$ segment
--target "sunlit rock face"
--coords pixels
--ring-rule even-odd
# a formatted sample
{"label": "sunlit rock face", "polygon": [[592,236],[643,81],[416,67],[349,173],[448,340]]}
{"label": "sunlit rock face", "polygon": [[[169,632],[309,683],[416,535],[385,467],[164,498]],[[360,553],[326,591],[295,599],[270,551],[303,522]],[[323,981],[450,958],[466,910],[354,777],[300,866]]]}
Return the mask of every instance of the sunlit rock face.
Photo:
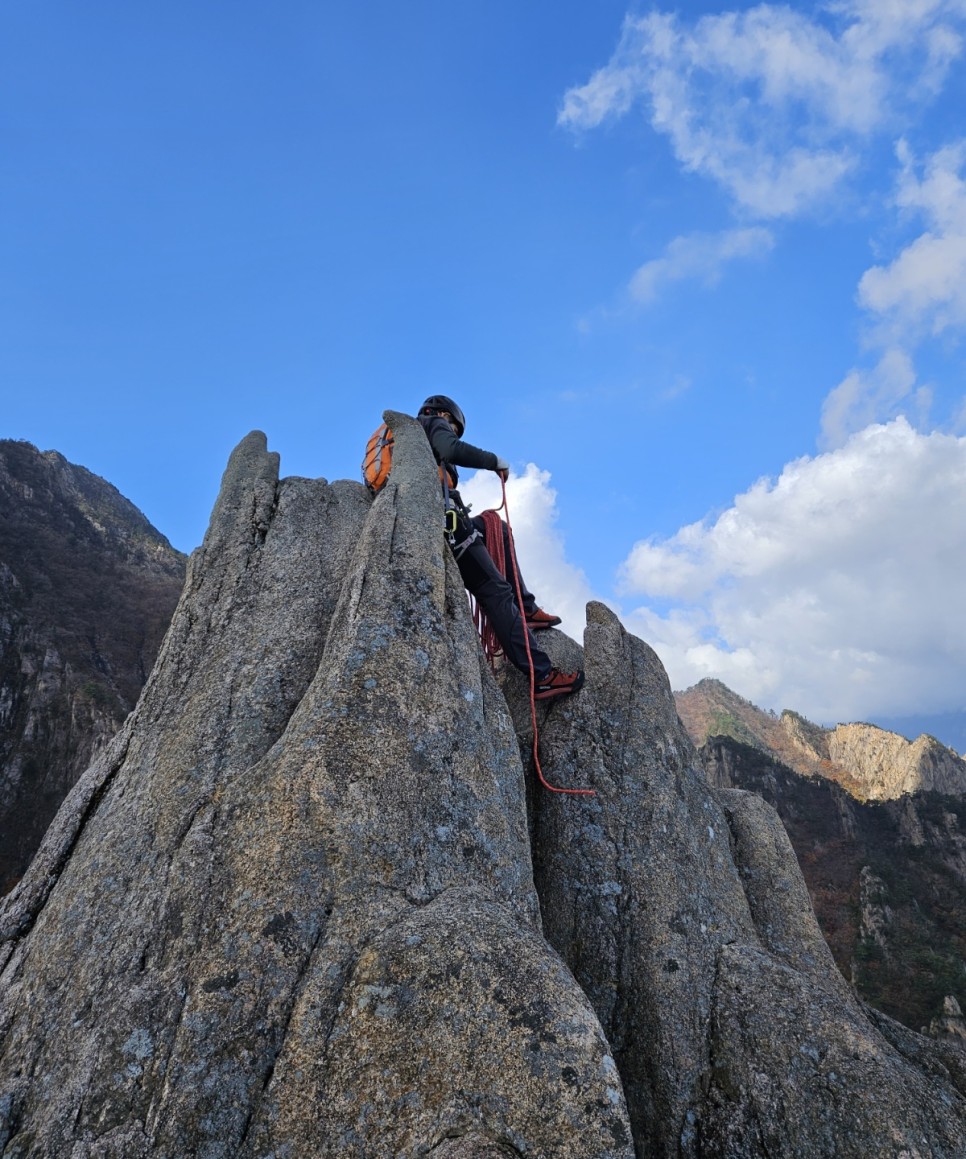
{"label": "sunlit rock face", "polygon": [[837,764],[850,770],[863,787],[865,796],[871,800],[889,800],[920,791],[929,791],[960,795],[966,793],[966,761],[933,738],[922,734],[912,742],[897,734],[866,724],[837,725],[828,735],[829,758]]}
{"label": "sunlit rock face", "polygon": [[600,1159],[649,1155],[959,1155],[966,1146],[966,1109],[956,1069],[922,1037],[874,1027],[830,961],[787,840],[773,812],[753,795],[711,789],[698,765],[657,657],[599,605],[590,605],[584,651],[558,633],[546,633],[555,656],[586,665],[586,690],[538,708],[543,771],[552,783],[592,787],[596,796],[561,797],[532,784],[526,683],[512,672],[500,687],[481,658],[461,582],[443,536],[438,476],[422,429],[411,418],[387,412],[397,437],[392,479],[374,502],[360,484],[278,478],[278,462],[256,432],[233,453],[205,542],[191,559],[185,591],[138,708],[64,803],[31,869],[0,914],[0,1153],[4,1156],[277,1156]]}
{"label": "sunlit rock face", "polygon": [[966,794],[966,759],[926,733],[911,741],[892,731],[865,723],[837,724],[833,729],[817,725],[788,708],[778,716],[761,710],[716,680],[706,679],[683,692],[675,693],[676,705],[694,743],[700,747],[718,738],[728,738],[759,750],[806,777],[821,777],[836,782],[859,801],[886,801],[925,791],[960,796]]}

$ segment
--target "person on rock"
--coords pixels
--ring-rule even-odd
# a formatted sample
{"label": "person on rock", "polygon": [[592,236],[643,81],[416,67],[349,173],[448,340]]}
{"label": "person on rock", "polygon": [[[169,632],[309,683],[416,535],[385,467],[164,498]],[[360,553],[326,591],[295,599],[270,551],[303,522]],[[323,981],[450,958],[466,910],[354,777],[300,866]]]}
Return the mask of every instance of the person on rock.
{"label": "person on rock", "polygon": [[[493,629],[507,658],[522,672],[529,673],[527,643],[534,676],[535,699],[547,699],[575,692],[582,687],[585,678],[582,670],[566,673],[553,666],[548,655],[536,642],[533,632],[557,626],[562,620],[540,609],[523,581],[505,522],[502,528],[509,580],[497,568],[484,543],[482,517],[471,517],[455,488],[458,484],[457,466],[491,470],[507,480],[509,464],[494,453],[480,449],[462,440],[466,424],[463,412],[453,400],[443,394],[426,398],[416,417],[425,430],[437,463],[445,464],[452,482],[448,489],[449,499],[455,507],[457,528],[451,543],[464,584],[476,600]],[[519,579],[524,616],[516,603],[515,580]]]}

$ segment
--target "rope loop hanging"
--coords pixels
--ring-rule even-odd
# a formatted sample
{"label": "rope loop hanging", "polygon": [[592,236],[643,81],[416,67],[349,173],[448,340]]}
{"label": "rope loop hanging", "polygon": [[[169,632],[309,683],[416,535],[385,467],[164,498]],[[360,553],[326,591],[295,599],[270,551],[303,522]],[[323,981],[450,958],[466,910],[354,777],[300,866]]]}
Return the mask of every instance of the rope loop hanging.
{"label": "rope loop hanging", "polygon": [[[529,679],[529,696],[533,737],[532,753],[534,764],[540,784],[549,791],[561,794],[580,796],[596,796],[595,790],[584,788],[573,789],[556,786],[548,782],[543,774],[539,756],[539,741],[535,694],[535,681],[529,639],[529,634],[524,617],[522,594],[514,540],[507,502],[506,479],[501,474],[502,490],[502,502],[501,507],[492,512],[484,512],[484,519],[491,514],[499,521],[495,511],[504,510],[506,515],[507,538],[512,559],[517,607],[519,614],[523,620],[524,636],[528,661]],[[503,555],[502,529],[497,537],[500,542],[500,554]],[[506,575],[505,559],[501,571]]]}

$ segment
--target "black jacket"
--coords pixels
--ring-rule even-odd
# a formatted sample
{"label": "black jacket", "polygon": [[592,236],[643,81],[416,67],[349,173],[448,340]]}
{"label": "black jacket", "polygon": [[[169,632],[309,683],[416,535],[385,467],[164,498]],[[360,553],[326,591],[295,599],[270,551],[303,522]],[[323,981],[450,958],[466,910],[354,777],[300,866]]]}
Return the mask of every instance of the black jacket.
{"label": "black jacket", "polygon": [[449,423],[439,416],[421,416],[417,418],[426,432],[437,463],[446,462],[455,487],[458,483],[458,474],[456,467],[460,466],[480,469],[495,470],[498,458],[495,453],[483,450],[458,438]]}

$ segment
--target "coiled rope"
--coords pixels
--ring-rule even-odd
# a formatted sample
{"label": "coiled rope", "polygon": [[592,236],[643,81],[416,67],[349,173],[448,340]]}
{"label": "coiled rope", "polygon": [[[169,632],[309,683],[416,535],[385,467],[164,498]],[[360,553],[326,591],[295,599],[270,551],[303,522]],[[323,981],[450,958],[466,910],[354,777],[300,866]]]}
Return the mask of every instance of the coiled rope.
{"label": "coiled rope", "polygon": [[[508,577],[503,532],[503,522],[498,513],[502,508],[501,504],[501,508],[484,510],[481,515],[483,526],[483,540],[487,550],[496,568],[504,577]],[[495,668],[495,660],[504,653],[499,639],[483,609],[476,599],[471,596],[474,622],[480,637],[483,649],[491,666]]]}

